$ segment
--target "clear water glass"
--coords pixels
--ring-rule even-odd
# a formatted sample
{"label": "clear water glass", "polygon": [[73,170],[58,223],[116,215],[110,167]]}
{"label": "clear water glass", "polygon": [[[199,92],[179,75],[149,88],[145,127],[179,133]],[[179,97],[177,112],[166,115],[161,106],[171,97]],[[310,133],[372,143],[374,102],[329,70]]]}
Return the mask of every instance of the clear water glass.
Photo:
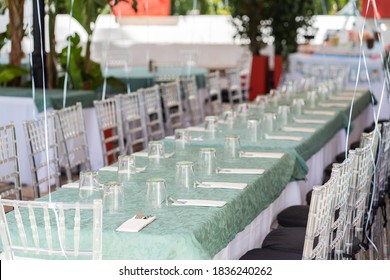
{"label": "clear water glass", "polygon": [[184,153],[185,151],[186,145],[190,138],[189,133],[189,131],[185,129],[176,129],[174,138],[175,140],[175,153],[179,155]]}
{"label": "clear water glass", "polygon": [[225,159],[234,159],[239,158],[240,148],[240,136],[236,134],[231,134],[233,135],[226,135],[224,139],[224,153]]}
{"label": "clear water glass", "polygon": [[217,165],[216,158],[216,149],[212,148],[201,148],[199,152],[199,159],[198,164],[199,168],[199,172],[201,176],[207,176],[211,175],[216,174]]}
{"label": "clear water glass", "polygon": [[216,116],[207,116],[205,119],[205,125],[204,127],[206,131],[210,131],[215,132],[217,130],[218,124],[218,117]]}
{"label": "clear water glass", "polygon": [[175,176],[176,184],[181,187],[188,190],[194,187],[195,185],[195,179],[194,166],[193,162],[189,161],[181,161],[176,163],[176,172]]}
{"label": "clear water glass", "polygon": [[165,156],[165,154],[164,143],[161,141],[150,141],[148,145],[148,158],[149,162],[148,167],[155,167],[159,166],[162,162]]}
{"label": "clear water glass", "polygon": [[262,131],[264,134],[268,134],[273,132],[274,130],[274,124],[276,117],[274,113],[265,113],[263,114],[262,123]]}
{"label": "clear water glass", "polygon": [[290,116],[290,107],[286,105],[283,105],[278,107],[278,124],[280,128],[284,126],[288,125]]}
{"label": "clear water glass", "polygon": [[114,181],[109,181],[111,182],[104,183],[103,190],[103,201],[104,209],[105,209],[110,213],[116,213],[122,210],[123,210],[124,204],[124,189],[122,184],[118,182]]}
{"label": "clear water glass", "polygon": [[148,211],[161,208],[168,203],[167,198],[166,181],[162,178],[151,178],[146,180],[146,207]]}
{"label": "clear water glass", "polygon": [[247,129],[246,134],[247,132],[247,137],[248,141],[253,142],[257,142],[258,138],[258,131],[259,121],[254,119],[251,119],[247,121]]}
{"label": "clear water glass", "polygon": [[294,98],[292,104],[292,113],[295,117],[303,115],[302,114],[303,108],[305,104],[305,103],[304,99],[300,98]]}
{"label": "clear water glass", "polygon": [[84,170],[80,172],[79,177],[79,197],[83,200],[92,200],[97,198],[101,199],[101,195],[100,190],[98,179],[98,172],[96,171],[88,170]]}
{"label": "clear water glass", "polygon": [[317,92],[313,90],[307,92],[307,101],[310,108],[315,108],[317,103]]}

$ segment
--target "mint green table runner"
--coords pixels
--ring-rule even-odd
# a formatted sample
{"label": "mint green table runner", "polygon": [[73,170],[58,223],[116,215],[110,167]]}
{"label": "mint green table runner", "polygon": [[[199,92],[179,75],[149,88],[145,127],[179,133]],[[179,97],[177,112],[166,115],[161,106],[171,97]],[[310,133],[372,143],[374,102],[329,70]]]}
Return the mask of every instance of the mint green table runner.
{"label": "mint green table runner", "polygon": [[[224,160],[221,149],[217,149],[218,165],[222,167],[257,168],[265,169],[265,173],[261,175],[249,175],[215,174],[206,181],[239,182],[249,184],[244,190],[226,189],[211,189],[197,188],[187,192],[174,183],[175,169],[176,162],[185,159],[193,160],[196,164],[199,148],[190,148],[186,156],[167,158],[160,169],[143,173],[135,174],[130,181],[124,182],[125,203],[122,211],[113,214],[104,209],[103,232],[103,259],[211,259],[221,250],[227,246],[229,242],[278,197],[289,181],[292,175],[295,159],[287,153],[280,159],[240,159],[230,162]],[[137,233],[115,232],[116,228],[144,208],[144,201],[146,192],[145,183],[147,179],[153,177],[161,177],[167,180],[168,195],[176,198],[222,200],[227,201],[226,205],[220,208],[212,207],[180,206],[169,205],[155,211],[150,211],[145,210],[145,214],[153,214],[157,216],[156,220]],[[62,188],[52,194],[52,201],[74,202],[79,200],[77,189],[68,189]],[[102,183],[113,180],[117,180],[117,172],[99,171],[99,182]],[[9,212],[6,217],[9,219],[11,234],[17,237],[17,230],[13,221],[14,216]],[[147,162],[147,158],[137,157],[137,166],[144,166]],[[40,232],[44,231],[43,225],[38,224]],[[250,151],[261,151],[258,149],[250,149]],[[39,200],[48,200],[47,196]],[[26,218],[27,212],[21,215]],[[197,175],[197,165],[194,171]],[[206,179],[197,177],[200,181]]]}

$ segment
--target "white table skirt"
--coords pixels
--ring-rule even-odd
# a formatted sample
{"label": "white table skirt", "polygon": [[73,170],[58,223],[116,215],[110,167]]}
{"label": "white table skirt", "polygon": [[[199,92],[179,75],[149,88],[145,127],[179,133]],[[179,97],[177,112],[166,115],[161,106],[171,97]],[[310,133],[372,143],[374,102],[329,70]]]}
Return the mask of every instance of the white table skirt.
{"label": "white table skirt", "polygon": [[[257,216],[242,232],[238,233],[234,239],[222,250],[213,259],[224,259],[229,260],[238,259],[248,251],[254,248],[260,248],[265,237],[270,232],[271,226],[276,217],[279,212],[288,207],[294,205],[305,204],[305,198],[306,194],[313,186],[322,184],[323,172],[326,166],[332,162],[337,154],[345,150],[346,134],[346,130],[342,129],[319,151],[310,158],[307,162],[309,170],[306,181],[298,181],[290,182],[278,198],[268,207]],[[370,125],[373,120],[373,111],[370,105],[353,121],[353,129],[350,134],[348,141],[350,143],[359,140],[364,128]]]}

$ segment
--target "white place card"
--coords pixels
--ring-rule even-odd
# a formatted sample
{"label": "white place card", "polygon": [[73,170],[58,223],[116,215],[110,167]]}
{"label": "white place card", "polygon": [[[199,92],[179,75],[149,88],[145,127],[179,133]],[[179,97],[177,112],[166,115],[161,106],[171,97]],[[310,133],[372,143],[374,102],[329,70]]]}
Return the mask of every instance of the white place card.
{"label": "white place card", "polygon": [[123,232],[138,232],[141,230],[146,226],[152,222],[156,219],[156,216],[154,216],[144,219],[146,218],[142,218],[136,219],[135,217],[137,216],[133,216],[132,218],[126,221],[117,228],[116,231]]}
{"label": "white place card", "polygon": [[305,109],[304,114],[311,115],[319,115],[332,116],[336,115],[337,112],[333,111],[319,110],[306,110]]}
{"label": "white place card", "polygon": [[241,183],[223,182],[200,182],[200,183],[196,185],[199,188],[213,188],[232,189],[243,189],[247,187],[247,184],[245,183]]}
{"label": "white place card", "polygon": [[306,119],[294,118],[294,122],[298,123],[315,124],[324,124],[328,121],[326,120],[321,120],[317,119],[319,120],[313,119]]}
{"label": "white place card", "polygon": [[279,135],[270,135],[266,134],[265,137],[266,139],[271,140],[283,140],[296,141],[300,141],[304,139],[304,137],[298,136]]}
{"label": "white place card", "polygon": [[70,182],[72,183],[68,183],[66,184],[61,186],[61,188],[76,189],[80,188],[79,187],[79,182]]}
{"label": "white place card", "polygon": [[206,130],[205,129],[204,127],[195,127],[194,126],[186,128],[186,130],[191,131],[198,131],[202,132]]}
{"label": "white place card", "polygon": [[260,175],[264,173],[266,171],[263,169],[253,169],[235,168],[218,168],[217,171],[218,174],[255,174]]}
{"label": "white place card", "polygon": [[[143,152],[143,151],[141,152],[137,152],[130,155],[132,155],[138,157],[148,157],[148,153],[147,152]],[[174,155],[173,151],[172,153],[165,153],[165,158],[169,158],[173,156]]]}
{"label": "white place card", "polygon": [[205,200],[200,200],[184,199],[177,199],[176,202],[172,203],[172,205],[177,206],[198,206],[217,207],[223,207],[226,203],[226,201]]}
{"label": "white place card", "polygon": [[328,102],[326,103],[319,103],[319,106],[322,107],[330,107],[345,108],[351,104],[345,103]]}
{"label": "white place card", "polygon": [[272,158],[279,159],[283,157],[284,155],[284,153],[270,152],[241,152],[240,155],[240,157],[245,158]]}
{"label": "white place card", "polygon": [[316,129],[315,128],[299,127],[290,127],[286,126],[282,128],[283,131],[290,132],[304,132],[311,133],[316,131]]}

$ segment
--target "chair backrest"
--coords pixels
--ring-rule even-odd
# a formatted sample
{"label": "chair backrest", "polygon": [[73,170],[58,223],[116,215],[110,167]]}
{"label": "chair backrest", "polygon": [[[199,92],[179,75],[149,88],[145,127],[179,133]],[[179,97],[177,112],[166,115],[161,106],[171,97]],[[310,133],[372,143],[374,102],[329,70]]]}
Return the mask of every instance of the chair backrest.
{"label": "chair backrest", "polygon": [[200,104],[200,99],[197,87],[196,82],[195,76],[192,76],[188,78],[181,78],[180,81],[183,92],[184,98],[184,102],[182,103],[183,107],[183,111],[185,111],[185,115],[188,115],[189,119],[191,125],[198,125],[203,121],[204,117],[203,111]]}
{"label": "chair backrest", "polygon": [[140,91],[135,93],[127,94],[121,94],[114,96],[117,103],[117,107],[118,119],[120,118],[123,126],[123,130],[125,141],[125,150],[128,154],[147,148],[148,138],[146,123],[146,119],[145,110]]}
{"label": "chair backrest", "polygon": [[332,208],[333,199],[335,191],[337,179],[337,174],[332,174],[331,178],[323,185],[319,186],[314,186],[310,206],[307,224],[302,259],[307,260],[317,259],[319,260],[328,259],[329,249],[329,244]]}
{"label": "chair backrest", "polygon": [[330,242],[330,254],[329,259],[334,259],[339,260],[343,259],[344,241],[344,237],[347,220],[348,207],[348,203],[349,193],[352,181],[352,177],[354,154],[352,153],[341,163],[334,163],[332,167],[332,174],[337,176],[336,185],[334,199],[332,207],[331,219]]}
{"label": "chair backrest", "polygon": [[117,106],[114,98],[109,98],[109,99],[98,101],[94,100],[94,105],[96,112],[99,131],[103,154],[103,159],[106,166],[113,162],[117,161],[119,155],[124,153],[124,141],[122,127],[121,118],[118,118]]}
{"label": "chair backrest", "polygon": [[24,121],[24,131],[26,140],[28,157],[29,159],[32,178],[32,185],[35,197],[40,197],[40,188],[48,190],[53,184],[57,189],[60,185],[60,175],[58,151],[58,133],[56,125],[56,118],[55,113],[49,113],[46,119],[44,116],[36,120]]}
{"label": "chair backrest", "polygon": [[216,71],[206,74],[206,87],[208,94],[208,101],[210,105],[211,109],[210,115],[218,115],[222,113],[222,103],[221,88],[220,73],[219,71]]}
{"label": "chair backrest", "polygon": [[60,165],[64,165],[68,182],[72,182],[72,171],[74,168],[91,169],[90,159],[84,119],[82,110],[82,106],[79,102],[74,105],[57,111],[57,116],[59,127],[58,131],[60,135],[59,139],[61,143],[60,149],[61,153]]}
{"label": "chair backrest", "polygon": [[[88,204],[53,202],[29,201],[21,201],[0,199],[0,232],[3,250],[6,259],[14,259],[18,257],[29,258],[68,259],[102,259],[102,200],[96,200]],[[4,207],[13,207],[13,210],[5,214]]]}
{"label": "chair backrest", "polygon": [[139,90],[141,101],[144,105],[145,111],[146,122],[148,138],[149,141],[160,140],[165,137],[164,121],[163,121],[161,100],[160,93],[160,89],[158,85],[155,86]]}
{"label": "chair backrest", "polygon": [[22,199],[20,175],[17,147],[16,138],[15,127],[13,123],[10,123],[4,126],[0,126],[0,181],[8,186],[6,189],[2,189],[0,193],[0,198],[4,198],[10,196],[16,196],[16,199]]}
{"label": "chair backrest", "polygon": [[355,237],[362,241],[363,233],[363,224],[367,206],[366,205],[367,199],[370,189],[372,174],[372,170],[373,166],[371,158],[372,154],[371,145],[367,145],[362,148],[358,148],[349,152],[353,157],[353,164],[352,181],[349,193],[346,231],[345,235],[344,254],[344,258],[349,259],[353,258],[353,241]]}
{"label": "chair backrest", "polygon": [[233,106],[234,104],[241,103],[243,100],[243,94],[241,84],[241,80],[240,73],[238,69],[229,69],[227,70],[226,71],[226,76],[228,83],[228,97],[230,105]]}
{"label": "chair backrest", "polygon": [[177,81],[162,84],[160,85],[161,89],[161,95],[163,102],[164,111],[165,119],[166,131],[168,135],[172,135],[177,128],[182,128],[184,124],[182,106],[180,85],[178,79]]}
{"label": "chair backrest", "polygon": [[252,55],[250,51],[248,49],[244,50],[244,51],[240,60],[240,72],[241,84],[244,100],[248,101],[249,99],[250,78],[251,78],[252,59]]}

